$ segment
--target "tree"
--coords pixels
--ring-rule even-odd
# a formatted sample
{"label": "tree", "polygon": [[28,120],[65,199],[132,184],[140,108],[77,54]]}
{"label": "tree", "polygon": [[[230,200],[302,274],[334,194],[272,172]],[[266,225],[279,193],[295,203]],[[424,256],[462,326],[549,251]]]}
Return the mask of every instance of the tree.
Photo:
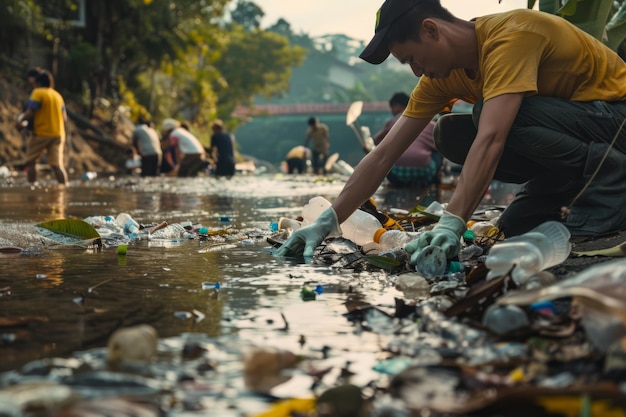
{"label": "tree", "polygon": [[9,57],[14,55],[20,44],[26,44],[27,50],[30,46],[30,41],[31,37],[39,35],[43,30],[43,19],[40,8],[34,0],[4,0],[0,6],[0,52],[2,57]]}
{"label": "tree", "polygon": [[258,30],[247,32],[240,25],[233,25],[229,34],[229,39],[222,57],[216,62],[216,66],[223,75],[226,84],[219,90],[220,104],[218,112],[221,117],[229,115],[237,105],[251,105],[253,96],[258,95],[268,98],[288,89],[293,67],[301,65],[306,52],[301,48],[291,46],[286,38],[273,32]]}
{"label": "tree", "polygon": [[231,13],[231,18],[233,22],[243,27],[245,31],[251,32],[260,28],[260,24],[261,20],[265,14],[259,6],[252,2],[244,0],[238,0],[236,7]]}

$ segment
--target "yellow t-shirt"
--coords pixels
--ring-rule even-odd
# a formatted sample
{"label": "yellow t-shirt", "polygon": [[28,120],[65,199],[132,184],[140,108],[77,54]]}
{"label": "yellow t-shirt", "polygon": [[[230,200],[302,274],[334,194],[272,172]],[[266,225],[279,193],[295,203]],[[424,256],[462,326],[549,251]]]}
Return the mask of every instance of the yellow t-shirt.
{"label": "yellow t-shirt", "polygon": [[56,90],[46,87],[42,87],[33,89],[30,99],[28,101],[27,106],[35,111],[34,124],[33,128],[35,136],[46,137],[65,137],[64,122],[64,118],[65,106],[63,98]]}
{"label": "yellow t-shirt", "polygon": [[408,117],[429,119],[441,112],[451,98],[458,98],[472,103],[481,98],[485,101],[503,94],[516,93],[553,97],[576,101],[626,101],[626,63],[614,52],[597,40],[560,17],[543,12],[521,9],[482,17],[476,19],[475,29],[477,37],[479,60],[479,73],[475,80],[470,79],[463,69],[454,69],[446,79],[432,79],[422,76],[412,93],[410,102],[404,113]]}

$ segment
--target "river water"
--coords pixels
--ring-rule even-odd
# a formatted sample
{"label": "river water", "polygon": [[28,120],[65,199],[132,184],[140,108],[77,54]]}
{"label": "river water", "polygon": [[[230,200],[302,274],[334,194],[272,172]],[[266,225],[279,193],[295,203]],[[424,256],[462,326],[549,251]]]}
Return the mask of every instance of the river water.
{"label": "river water", "polygon": [[[19,178],[11,183],[5,181],[0,188],[0,246],[16,246],[25,250],[18,253],[0,253],[0,321],[0,334],[0,371],[19,371],[34,359],[67,357],[105,347],[109,336],[118,328],[146,323],[157,329],[160,340],[180,341],[189,335],[200,335],[207,339],[235,337],[236,343],[277,346],[305,355],[332,347],[335,360],[361,370],[364,384],[371,378],[371,368],[379,348],[380,336],[360,330],[344,317],[349,305],[364,303],[393,307],[395,298],[403,295],[394,288],[394,280],[383,272],[361,273],[274,256],[267,238],[271,233],[270,223],[283,216],[296,218],[309,198],[319,195],[333,201],[345,183],[345,177],[284,176],[279,173],[255,176],[236,176],[229,180],[203,177],[187,179],[163,178],[146,179],[134,177],[100,178],[90,181],[73,181],[68,189],[59,189],[51,183],[32,187]],[[115,215],[127,212],[140,224],[190,221],[224,233],[206,241],[186,240],[158,243],[142,239],[129,244],[126,256],[118,256],[115,246],[99,250],[50,245],[33,228],[37,223],[55,219]],[[414,207],[419,190],[396,190],[382,186],[374,197],[381,209]],[[302,301],[301,292],[304,285],[314,286],[320,284],[324,291],[315,301]],[[206,289],[206,283],[220,283],[220,290]],[[429,197],[444,202],[449,196],[441,194]]]}

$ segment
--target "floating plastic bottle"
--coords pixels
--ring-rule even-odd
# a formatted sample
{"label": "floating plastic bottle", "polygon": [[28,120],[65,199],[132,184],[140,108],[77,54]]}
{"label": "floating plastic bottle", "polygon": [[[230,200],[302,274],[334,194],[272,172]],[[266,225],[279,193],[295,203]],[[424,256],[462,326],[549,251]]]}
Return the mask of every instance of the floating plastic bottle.
{"label": "floating plastic bottle", "polygon": [[379,228],[374,234],[373,241],[377,243],[383,251],[401,247],[410,242],[416,239],[420,236],[421,232],[408,232],[395,229],[387,230],[383,228]]}
{"label": "floating plastic bottle", "polygon": [[134,235],[139,233],[139,224],[127,213],[121,213],[116,217],[115,222],[118,226],[122,227],[125,235]]}
{"label": "floating plastic bottle", "polygon": [[562,223],[555,221],[548,221],[526,233],[506,240],[496,244],[491,248],[485,262],[486,267],[490,270],[486,279],[491,279],[506,274],[513,268],[511,275],[513,279],[519,286],[535,274],[543,270],[561,263],[568,257],[571,250],[570,232]]}

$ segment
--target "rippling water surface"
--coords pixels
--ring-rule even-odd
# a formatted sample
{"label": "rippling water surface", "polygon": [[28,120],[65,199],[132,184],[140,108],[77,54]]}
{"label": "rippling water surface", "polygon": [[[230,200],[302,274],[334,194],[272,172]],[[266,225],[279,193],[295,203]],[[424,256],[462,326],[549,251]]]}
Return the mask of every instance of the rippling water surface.
{"label": "rippling water surface", "polygon": [[[105,178],[87,182],[73,182],[67,190],[44,186],[32,187],[20,182],[0,185],[0,246],[15,246],[25,249],[20,253],[0,253],[0,318],[14,323],[0,322],[0,371],[17,370],[37,358],[70,357],[78,352],[104,347],[110,334],[118,328],[143,323],[151,324],[162,338],[180,339],[182,335],[195,334],[216,338],[234,336],[249,343],[279,346],[294,352],[319,351],[332,346],[340,362],[362,363],[361,370],[371,369],[380,341],[377,335],[358,330],[343,316],[349,303],[367,302],[393,307],[394,297],[402,296],[394,288],[394,281],[384,273],[359,273],[274,256],[266,239],[271,233],[269,224],[282,216],[296,218],[310,197],[321,195],[333,201],[344,185],[345,178],[286,177],[269,175],[263,176],[242,176],[227,180],[208,178],[178,179]],[[33,226],[47,220],[117,214],[125,211],[141,224],[189,221],[207,226],[211,230],[230,230],[232,234],[204,241],[186,240],[176,242],[132,241],[125,256],[118,256],[114,246],[99,251],[51,245],[44,242]],[[381,188],[374,197],[381,208],[413,208],[420,190],[397,190]],[[302,286],[321,284],[324,291],[315,301],[305,302],[301,297]],[[204,289],[203,283],[221,284],[220,290]],[[446,194],[430,198],[446,201]]]}

